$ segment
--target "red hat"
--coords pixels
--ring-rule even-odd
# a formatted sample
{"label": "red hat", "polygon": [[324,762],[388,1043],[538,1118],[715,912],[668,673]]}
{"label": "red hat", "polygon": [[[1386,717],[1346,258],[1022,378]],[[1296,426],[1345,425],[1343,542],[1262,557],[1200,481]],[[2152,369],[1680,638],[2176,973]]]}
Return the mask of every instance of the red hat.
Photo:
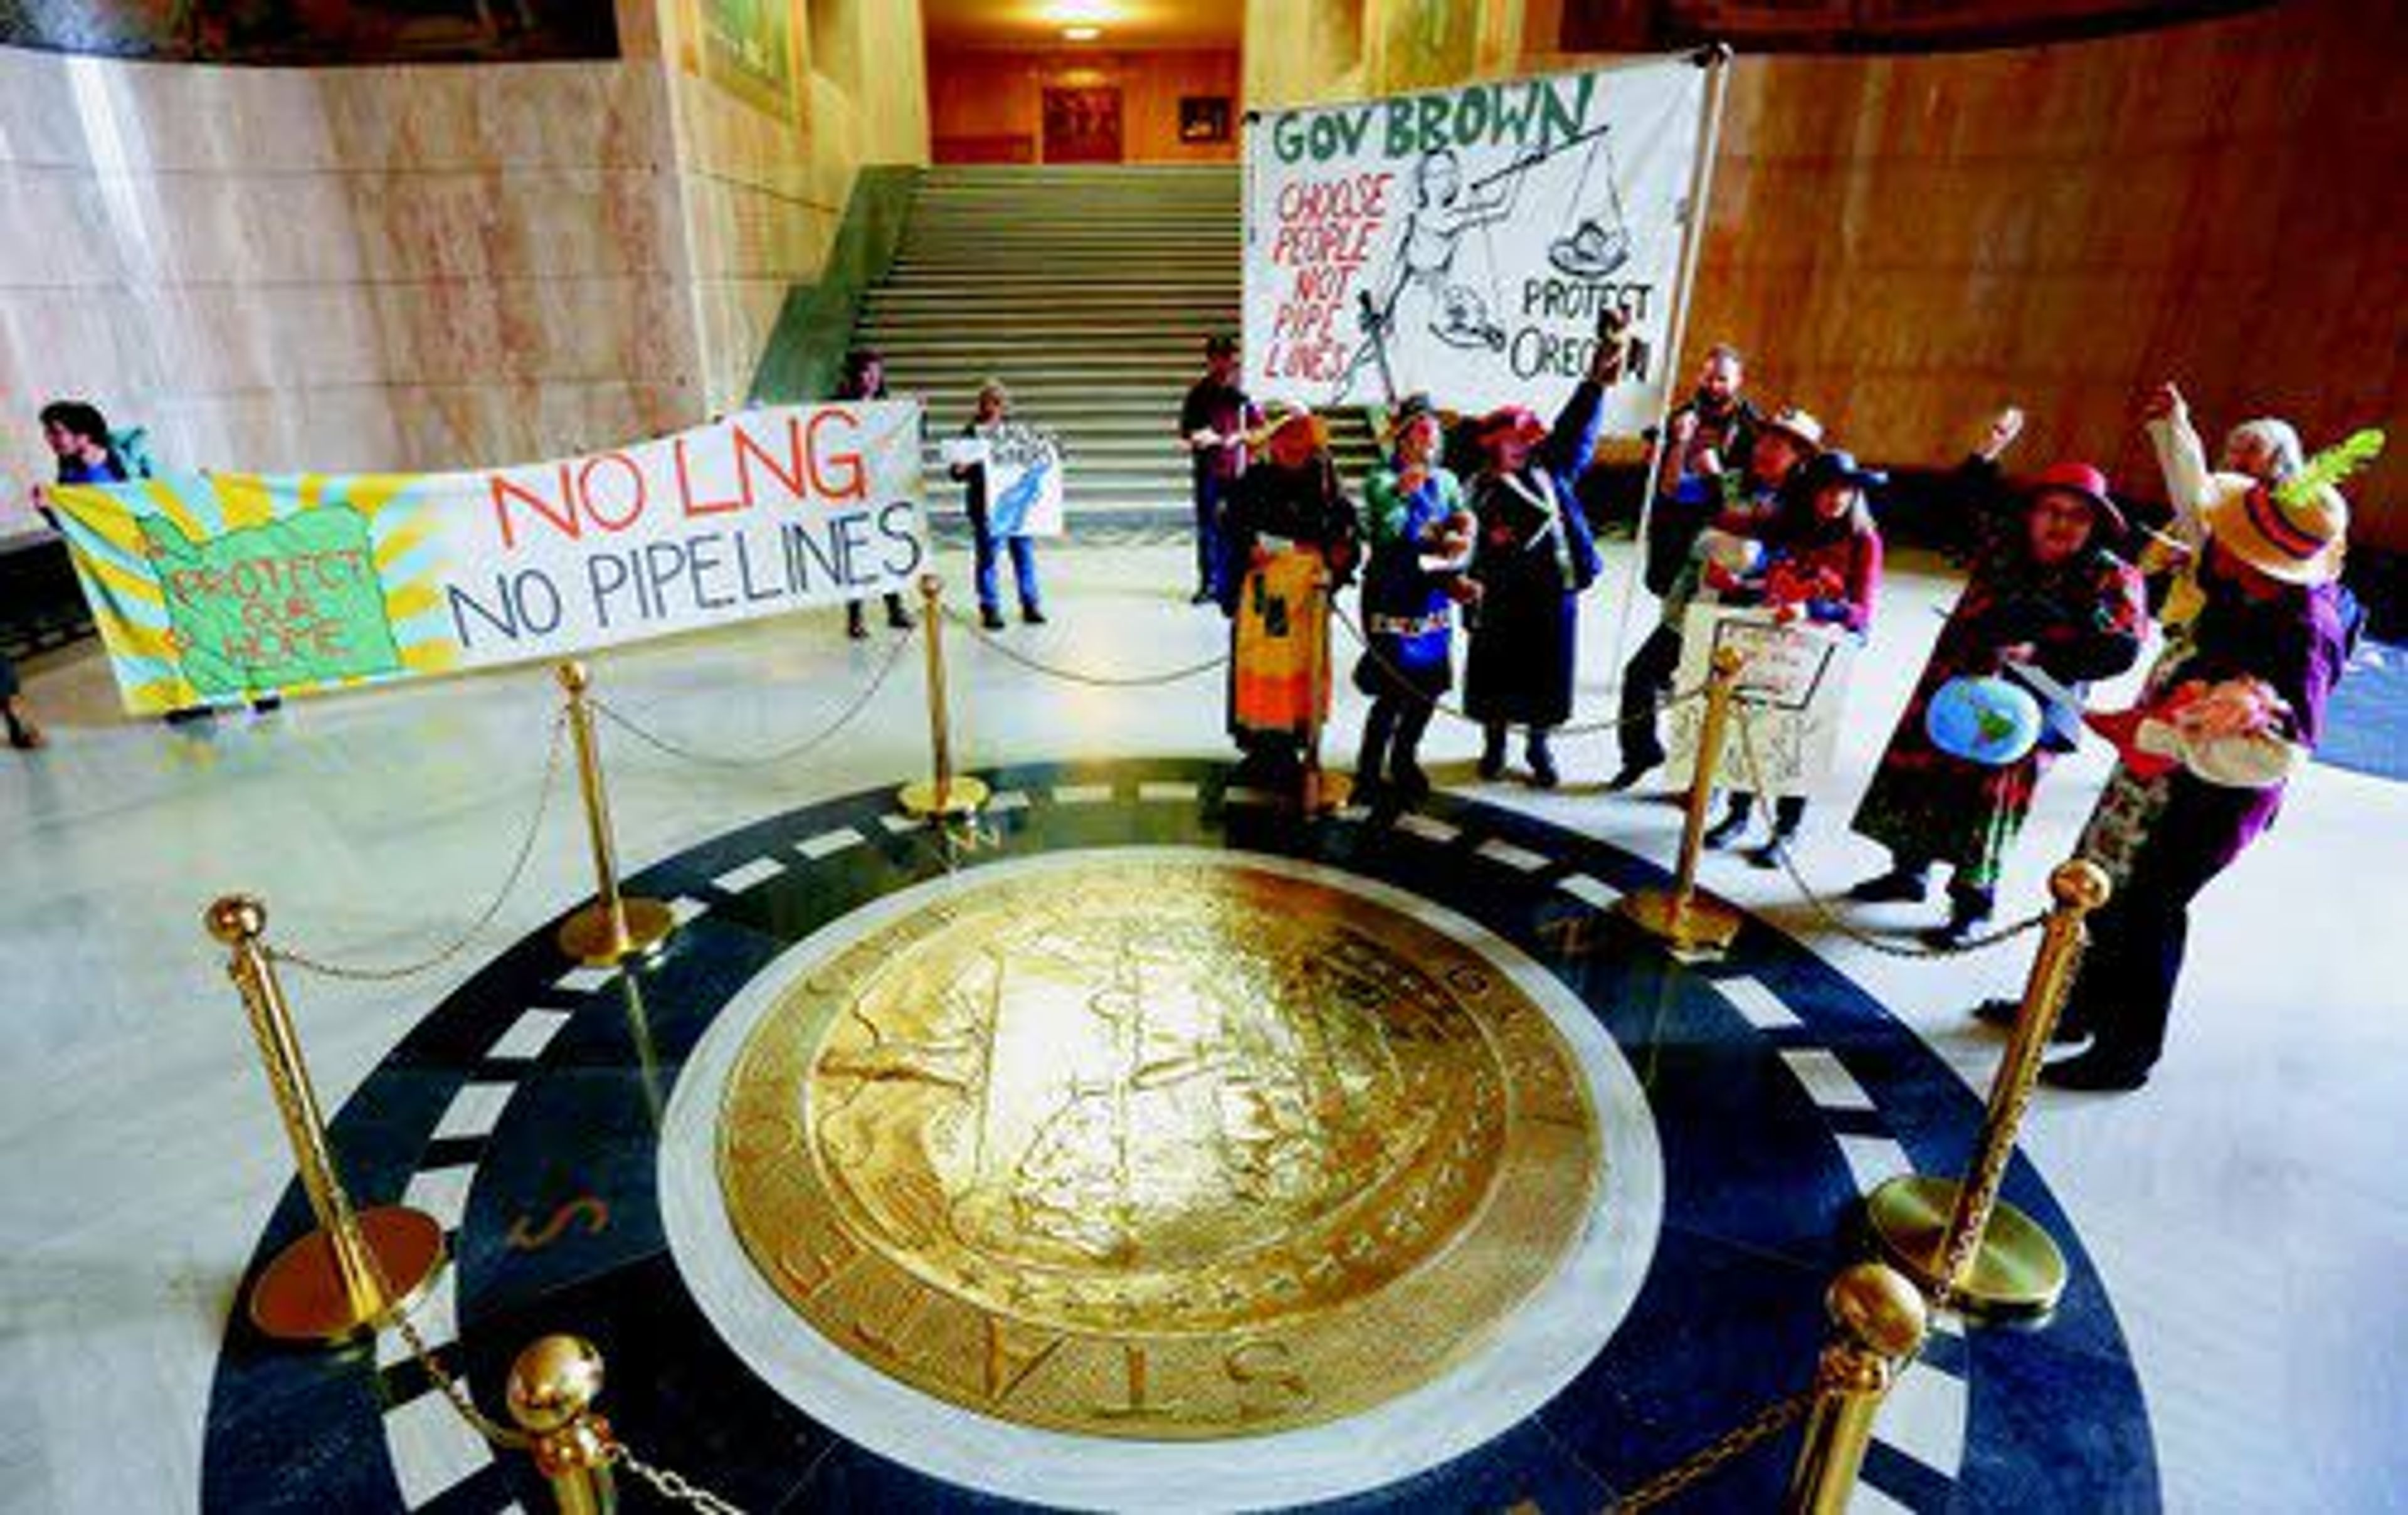
{"label": "red hat", "polygon": [[2128,530],[2125,517],[2111,497],[2105,474],[2092,464],[2076,461],[2062,461],[2050,465],[2031,480],[2027,492],[2028,498],[2036,498],[2043,493],[2067,493],[2090,502],[2100,520],[2119,535]]}
{"label": "red hat", "polygon": [[1482,418],[1475,427],[1475,436],[1484,446],[1493,441],[1501,434],[1509,432],[1527,441],[1535,442],[1547,435],[1548,428],[1536,413],[1526,406],[1509,405],[1496,408]]}

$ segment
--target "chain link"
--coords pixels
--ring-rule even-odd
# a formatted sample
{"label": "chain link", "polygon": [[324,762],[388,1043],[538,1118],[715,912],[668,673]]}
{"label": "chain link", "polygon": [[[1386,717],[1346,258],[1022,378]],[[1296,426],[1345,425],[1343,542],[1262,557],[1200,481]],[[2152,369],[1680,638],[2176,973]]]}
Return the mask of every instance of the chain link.
{"label": "chain link", "polygon": [[[1955,958],[1977,952],[2018,937],[2045,924],[2047,911],[2039,911],[2003,926],[1948,946],[1919,945],[1868,931],[1848,921],[1828,896],[1819,892],[1804,878],[1787,844],[1775,840],[1769,849],[1802,899],[1828,928],[1872,950],[1893,957],[1914,960]],[[1750,707],[1743,702],[1734,702],[1733,709],[1742,756],[1750,785],[1760,795],[1766,789],[1755,744]]]}
{"label": "chain link", "polygon": [[1812,1408],[1818,1394],[1811,1390],[1771,1402],[1748,1420],[1677,1464],[1645,1481],[1618,1500],[1612,1508],[1616,1512],[1646,1510],[1670,1500],[1708,1478],[1763,1441],[1799,1422]]}
{"label": "chain link", "polygon": [[[1474,725],[1486,724],[1462,707],[1440,696],[1423,693],[1412,685],[1410,679],[1381,652],[1351,613],[1332,602],[1331,614],[1343,624],[1366,655],[1404,691],[1440,713]],[[1573,722],[1547,728],[1550,737],[1576,737],[1638,725],[1651,725],[1666,711],[1705,694],[1707,685],[1701,683],[1654,701],[1644,711],[1584,722]]]}
{"label": "chain link", "polygon": [[710,1515],[744,1515],[740,1508],[694,1483],[672,1469],[652,1466],[638,1457],[622,1443],[613,1441],[610,1460],[614,1465],[624,1466],[666,1500],[681,1504]]}
{"label": "chain link", "polygon": [[1049,677],[1093,687],[1118,689],[1160,686],[1178,682],[1226,666],[1230,660],[1226,652],[1200,662],[1159,673],[1140,675],[1104,675],[1084,673],[1048,663],[1016,650],[992,635],[973,618],[948,606],[942,613],[986,649],[1026,669]]}
{"label": "chain link", "polygon": [[324,979],[358,982],[390,982],[413,978],[437,969],[455,959],[493,923],[523,880],[559,779],[567,722],[564,712],[553,721],[544,771],[537,799],[500,886],[468,926],[429,955],[400,965],[371,966],[338,964],[301,950],[262,943],[262,950],[272,961]]}
{"label": "chain link", "polygon": [[588,695],[590,705],[606,720],[638,741],[671,758],[710,767],[735,770],[758,768],[792,762],[833,739],[865,710],[880,693],[911,644],[910,637],[897,637],[891,640],[884,659],[867,682],[828,725],[796,742],[756,755],[737,756],[705,751],[663,736],[599,698]]}

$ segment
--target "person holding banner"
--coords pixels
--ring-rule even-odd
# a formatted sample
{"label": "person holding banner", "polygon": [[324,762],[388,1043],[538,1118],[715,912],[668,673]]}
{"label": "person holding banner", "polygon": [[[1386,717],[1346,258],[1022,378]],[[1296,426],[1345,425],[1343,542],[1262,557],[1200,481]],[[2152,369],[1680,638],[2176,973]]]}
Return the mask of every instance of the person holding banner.
{"label": "person holding banner", "polygon": [[[1950,865],[1950,914],[1926,936],[1938,947],[1961,944],[1992,916],[1997,879],[2055,750],[2069,750],[2070,740],[2053,736],[2013,763],[1995,765],[1941,750],[1929,734],[1927,716],[1935,694],[1953,679],[1998,675],[2014,664],[2028,664],[2071,689],[2122,673],[2137,661],[2148,622],[2139,573],[2109,548],[2127,529],[2100,470],[2086,463],[2062,462],[2046,468],[2022,496],[2022,530],[1999,533],[1978,559],[1942,629],[1852,822],[1853,830],[1890,850],[1892,866],[1850,891],[1857,901],[1919,903],[1927,896],[1932,865]],[[1953,486],[1969,510],[1996,510],[2000,490],[1996,462],[1977,453],[1959,468]]]}
{"label": "person holding banner", "polygon": [[[999,604],[998,538],[1010,554],[1024,623],[1045,624],[1035,551],[1025,507],[1013,521],[998,526],[990,517],[989,469],[985,458],[950,464],[949,476],[965,485],[965,507],[972,530],[976,591],[982,626],[991,632],[1006,625]],[[988,378],[980,385],[974,415],[959,434],[965,442],[976,443],[984,428],[999,426],[1009,420],[1010,404],[1008,391],[999,379]]]}
{"label": "person holding banner", "polygon": [[[1756,423],[1744,468],[1692,475],[1678,484],[1676,507],[1696,521],[1684,567],[1658,593],[1662,605],[1658,624],[1625,665],[1617,731],[1622,765],[1606,787],[1617,792],[1628,789],[1667,759],[1656,719],[1656,709],[1671,693],[1673,677],[1681,664],[1686,610],[1703,578],[1707,534],[1748,543],[1759,538],[1780,511],[1783,496],[1799,469],[1820,450],[1825,432],[1814,415],[1788,406]],[[1736,550],[1727,544],[1716,550]]]}
{"label": "person holding banner", "polygon": [[1217,333],[1205,341],[1206,374],[1186,393],[1179,422],[1181,441],[1192,455],[1197,583],[1191,604],[1225,603],[1229,587],[1223,579],[1227,557],[1222,538],[1225,504],[1246,466],[1248,433],[1262,423],[1263,414],[1238,383],[1240,352],[1235,336]]}
{"label": "person holding banner", "polygon": [[1453,606],[1478,597],[1475,582],[1466,578],[1475,527],[1457,478],[1437,463],[1444,434],[1440,420],[1426,394],[1413,394],[1401,402],[1388,428],[1390,461],[1366,479],[1363,524],[1369,550],[1362,597],[1367,648],[1354,671],[1355,686],[1371,699],[1356,766],[1356,796],[1369,802],[1384,791],[1409,805],[1429,793],[1430,781],[1418,764],[1418,746],[1439,699],[1452,687]]}
{"label": "person holding banner", "polygon": [[1706,352],[1692,397],[1670,414],[1654,507],[1649,513],[1643,576],[1644,588],[1661,599],[1687,563],[1697,539],[1713,522],[1700,503],[1717,495],[1726,474],[1746,478],[1756,435],[1764,419],[1743,393],[1744,360],[1738,348],[1719,342]]}
{"label": "person holding banner", "polygon": [[1484,729],[1479,775],[1492,780],[1504,772],[1509,725],[1525,725],[1531,780],[1541,789],[1559,781],[1547,734],[1570,714],[1576,658],[1578,596],[1593,583],[1602,565],[1574,487],[1597,449],[1604,388],[1618,379],[1628,346],[1631,318],[1619,305],[1601,309],[1589,366],[1550,428],[1525,406],[1507,406],[1490,412],[1474,429],[1482,463],[1469,488],[1478,530],[1469,576],[1479,585],[1481,609],[1467,658],[1467,708]]}
{"label": "person holding banner", "polygon": [[1283,406],[1253,439],[1261,455],[1235,482],[1221,521],[1223,609],[1233,623],[1228,728],[1247,756],[1240,769],[1283,786],[1302,777],[1301,760],[1328,713],[1329,696],[1329,598],[1354,569],[1358,545],[1357,517],[1340,487],[1321,419],[1302,407]]}
{"label": "person holding banner", "polygon": [[[1799,471],[1796,489],[1785,493],[1784,510],[1766,532],[1764,570],[1749,594],[1777,624],[1823,628],[1822,634],[1864,638],[1870,631],[1884,560],[1884,543],[1867,503],[1868,492],[1887,482],[1885,473],[1860,466],[1849,451],[1835,449],[1820,453]],[[1747,855],[1759,867],[1774,867],[1801,827],[1807,808],[1806,794],[1784,793],[1776,798],[1772,828],[1766,841]],[[1734,786],[1726,815],[1703,836],[1707,848],[1727,847],[1747,830],[1757,796],[1751,790]]]}
{"label": "person holding banner", "polygon": [[[888,397],[882,354],[873,348],[855,348],[846,352],[841,375],[833,399],[837,401],[884,399]],[[916,624],[899,592],[889,592],[882,596],[886,623],[892,630],[910,631]],[[846,601],[847,635],[855,641],[867,638],[864,602],[856,599]]]}

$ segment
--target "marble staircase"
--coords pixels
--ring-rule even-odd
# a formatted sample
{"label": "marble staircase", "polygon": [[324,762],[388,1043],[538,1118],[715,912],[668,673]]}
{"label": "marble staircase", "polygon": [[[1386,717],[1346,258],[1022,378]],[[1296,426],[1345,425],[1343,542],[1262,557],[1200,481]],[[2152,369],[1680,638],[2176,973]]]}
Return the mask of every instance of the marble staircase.
{"label": "marble staircase", "polygon": [[[1019,417],[1058,432],[1068,456],[1068,507],[1074,516],[1183,513],[1189,502],[1186,456],[1173,439],[1181,398],[1199,371],[1202,336],[1240,327],[1240,179],[1234,165],[961,166],[933,167],[918,184],[897,252],[885,278],[867,293],[855,338],[885,354],[891,389],[922,397],[928,407],[929,468],[938,470],[937,446],[968,418],[978,383],[991,374],[1010,387]],[[1331,418],[1341,467],[1352,479],[1369,462],[1369,431],[1359,412]]]}

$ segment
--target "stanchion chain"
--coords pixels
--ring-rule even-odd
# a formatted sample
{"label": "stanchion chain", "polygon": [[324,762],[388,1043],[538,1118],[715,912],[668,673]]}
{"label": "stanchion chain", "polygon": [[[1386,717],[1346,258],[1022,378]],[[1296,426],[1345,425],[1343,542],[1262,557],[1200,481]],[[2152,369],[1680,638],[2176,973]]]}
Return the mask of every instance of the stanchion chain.
{"label": "stanchion chain", "polygon": [[638,741],[672,758],[711,767],[730,769],[752,769],[792,762],[826,743],[848,726],[877,696],[901,660],[902,653],[910,644],[910,639],[898,637],[891,641],[886,656],[867,682],[836,716],[832,722],[803,739],[761,754],[738,756],[704,751],[663,736],[598,697],[587,696],[595,710],[612,724]]}
{"label": "stanchion chain", "polygon": [[[1862,929],[1847,920],[1834,904],[1805,879],[1786,843],[1774,842],[1770,849],[1795,889],[1825,926],[1868,949],[1893,957],[1918,960],[1953,958],[1977,952],[2014,939],[2042,926],[2048,912],[2040,910],[2005,925],[1944,947],[1914,944]],[[1734,704],[1739,743],[1750,787],[1760,795],[1766,789],[1756,751],[1749,706],[1744,701]]]}
{"label": "stanchion chain", "polygon": [[673,1470],[652,1466],[639,1459],[622,1443],[613,1440],[610,1460],[613,1465],[624,1466],[665,1499],[713,1515],[744,1515],[740,1508],[694,1483]]}
{"label": "stanchion chain", "polygon": [[[1470,724],[1485,724],[1467,710],[1442,697],[1414,689],[1408,676],[1382,653],[1352,614],[1332,602],[1332,615],[1345,626],[1366,655],[1402,689],[1436,711]],[[1666,711],[1705,694],[1707,686],[1702,682],[1688,689],[1671,693],[1651,703],[1644,711],[1587,722],[1568,723],[1548,728],[1550,737],[1578,737],[1653,722]]]}
{"label": "stanchion chain", "polygon": [[322,978],[360,982],[389,982],[416,977],[440,967],[457,957],[490,926],[516,891],[530,862],[561,771],[566,723],[565,713],[553,720],[545,766],[537,799],[503,879],[486,905],[466,927],[429,955],[398,965],[365,966],[337,964],[301,950],[262,942],[262,950],[272,961]]}
{"label": "stanchion chain", "polygon": [[996,637],[975,619],[948,606],[942,613],[984,647],[1032,672],[1068,681],[1099,688],[1139,688],[1171,684],[1223,667],[1230,661],[1226,652],[1206,660],[1158,673],[1136,675],[1096,674],[1062,667],[1025,653]]}
{"label": "stanchion chain", "polygon": [[1756,1414],[1672,1466],[1646,1480],[1615,1502],[1612,1508],[1616,1512],[1647,1510],[1673,1499],[1771,1436],[1778,1434],[1803,1418],[1815,1403],[1816,1392],[1810,1389],[1770,1403]]}

